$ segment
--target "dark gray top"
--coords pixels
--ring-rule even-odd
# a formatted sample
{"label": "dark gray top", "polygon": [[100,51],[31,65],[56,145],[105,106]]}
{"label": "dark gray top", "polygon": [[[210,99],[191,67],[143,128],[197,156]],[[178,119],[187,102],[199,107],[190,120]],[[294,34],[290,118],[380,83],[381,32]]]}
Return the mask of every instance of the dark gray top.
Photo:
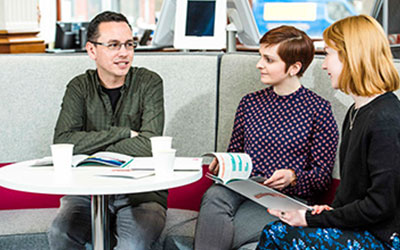
{"label": "dark gray top", "polygon": [[[126,77],[125,82],[121,89],[121,96],[116,104],[114,112],[108,95],[102,90],[96,70],[88,70],[86,73],[73,78],[67,86],[54,134],[54,143],[74,143],[74,154],[92,154],[99,151],[111,151],[133,156],[151,156],[151,150],[150,137],[162,135],[164,122],[163,82],[159,75],[144,68],[131,67]],[[167,191],[161,191],[151,193],[130,195],[135,197],[135,202],[156,201],[166,207]],[[139,133],[138,137],[130,138],[131,129]]]}

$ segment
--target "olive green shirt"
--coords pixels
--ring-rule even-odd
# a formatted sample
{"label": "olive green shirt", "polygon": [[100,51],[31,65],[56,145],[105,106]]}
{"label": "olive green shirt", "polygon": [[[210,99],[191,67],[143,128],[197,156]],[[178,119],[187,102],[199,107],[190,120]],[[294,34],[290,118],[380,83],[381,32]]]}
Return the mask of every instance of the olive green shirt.
{"label": "olive green shirt", "polygon": [[[96,70],[87,70],[85,74],[80,75],[72,79],[67,86],[60,112],[55,129],[54,143],[74,143],[74,154],[92,154],[99,151],[111,151],[133,156],[151,156],[151,146],[149,138],[153,136],[159,136],[163,134],[164,118],[163,83],[159,75],[144,68],[131,67],[126,77],[124,84],[121,89],[121,95],[113,112],[110,100],[107,94],[102,90]],[[167,191],[130,195],[134,204],[148,201],[155,201],[166,207]],[[138,136],[130,138],[131,129],[138,132]]]}

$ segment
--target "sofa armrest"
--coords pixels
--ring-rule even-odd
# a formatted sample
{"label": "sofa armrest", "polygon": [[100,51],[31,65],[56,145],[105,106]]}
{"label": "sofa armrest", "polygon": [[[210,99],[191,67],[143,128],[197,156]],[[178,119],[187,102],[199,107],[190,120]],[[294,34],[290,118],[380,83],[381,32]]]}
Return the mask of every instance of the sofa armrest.
{"label": "sofa armrest", "polygon": [[[60,203],[60,199],[62,195],[38,194],[13,190],[2,187],[0,187],[0,198],[1,196],[0,210],[19,209],[44,208],[55,208],[59,207]],[[0,163],[0,167],[8,165],[13,163]]]}
{"label": "sofa armrest", "polygon": [[340,183],[340,179],[334,179],[336,178],[332,179],[332,182],[328,190],[321,194],[316,198],[316,204],[326,204],[330,205],[333,201],[335,196],[336,190],[338,187]]}
{"label": "sofa armrest", "polygon": [[203,165],[203,174],[202,178],[198,181],[194,183],[180,187],[169,189],[168,202],[168,208],[173,208],[186,209],[195,211],[199,211],[200,207],[201,199],[205,191],[211,186],[213,182],[209,179],[205,177],[205,173],[208,172],[208,165]]}
{"label": "sofa armrest", "polygon": [[[0,204],[0,210],[16,209],[39,208],[59,208],[61,195],[40,194],[18,191],[0,187],[0,197],[2,197],[2,201]],[[174,208],[187,209],[195,211],[199,211],[201,199],[203,194],[213,182],[204,176],[208,169],[208,165],[203,165],[203,175],[201,179],[194,183],[180,187],[174,188],[169,190],[168,201],[168,208]],[[2,167],[12,163],[0,163],[0,167]]]}

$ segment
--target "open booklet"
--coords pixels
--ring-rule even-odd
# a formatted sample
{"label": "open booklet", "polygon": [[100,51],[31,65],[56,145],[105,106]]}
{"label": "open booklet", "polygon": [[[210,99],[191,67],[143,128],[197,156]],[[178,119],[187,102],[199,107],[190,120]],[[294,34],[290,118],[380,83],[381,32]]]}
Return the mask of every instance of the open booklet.
{"label": "open booklet", "polygon": [[208,153],[203,156],[211,156],[217,159],[219,166],[218,176],[207,173],[206,176],[221,185],[223,185],[230,189],[267,208],[276,209],[285,211],[298,210],[312,210],[312,208],[304,203],[293,198],[278,191],[261,184],[266,178],[256,177],[249,178],[252,171],[252,164],[250,156],[244,153]]}
{"label": "open booklet", "polygon": [[[98,152],[91,156],[79,154],[73,156],[72,163],[72,167],[85,166],[108,166],[127,169],[131,169],[139,171],[154,171],[154,162],[152,157],[134,157],[118,153],[110,152]],[[202,162],[202,158],[180,157],[176,157],[174,164],[174,171],[197,171],[201,170]],[[52,156],[42,158],[28,161],[29,166],[52,166]],[[114,172],[118,174],[118,171]]]}
{"label": "open booklet", "polygon": [[[73,155],[72,160],[72,167],[84,166],[93,165],[99,166],[100,165],[115,167],[119,167],[123,166],[123,164],[127,163],[133,159],[134,157],[114,152],[98,152],[92,155],[87,155],[81,154]],[[39,159],[33,161],[32,166],[39,166],[52,165],[52,157],[50,156]]]}
{"label": "open booklet", "polygon": [[252,163],[251,159],[249,155],[244,153],[208,153],[202,156],[214,157],[218,160],[219,168],[218,175],[213,177],[217,181],[226,184],[232,181],[237,180],[244,179],[248,179],[252,171]]}

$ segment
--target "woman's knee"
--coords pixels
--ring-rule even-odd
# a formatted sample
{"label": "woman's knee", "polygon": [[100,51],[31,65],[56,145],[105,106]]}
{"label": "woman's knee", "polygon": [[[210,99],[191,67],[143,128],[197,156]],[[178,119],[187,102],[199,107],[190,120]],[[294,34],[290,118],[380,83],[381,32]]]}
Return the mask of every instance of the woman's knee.
{"label": "woman's knee", "polygon": [[220,185],[212,185],[204,194],[202,198],[202,203],[211,202],[225,201],[229,199],[229,198],[232,194],[232,191],[231,191],[225,187],[224,187]]}

